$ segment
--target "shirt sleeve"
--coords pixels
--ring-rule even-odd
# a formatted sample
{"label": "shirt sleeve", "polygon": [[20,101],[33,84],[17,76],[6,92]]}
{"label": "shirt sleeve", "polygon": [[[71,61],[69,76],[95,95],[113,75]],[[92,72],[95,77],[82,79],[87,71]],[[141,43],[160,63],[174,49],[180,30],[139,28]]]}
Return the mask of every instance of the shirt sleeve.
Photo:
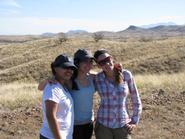
{"label": "shirt sleeve", "polygon": [[125,77],[128,83],[129,90],[131,95],[132,108],[133,112],[131,119],[131,123],[136,124],[138,123],[141,115],[142,109],[142,105],[138,90],[132,74],[130,71],[126,71],[126,77]]}
{"label": "shirt sleeve", "polygon": [[50,100],[54,102],[59,103],[61,100],[61,96],[63,93],[61,89],[55,85],[51,86],[52,85],[49,85],[46,87],[45,88],[43,96],[43,100],[45,100],[43,101]]}

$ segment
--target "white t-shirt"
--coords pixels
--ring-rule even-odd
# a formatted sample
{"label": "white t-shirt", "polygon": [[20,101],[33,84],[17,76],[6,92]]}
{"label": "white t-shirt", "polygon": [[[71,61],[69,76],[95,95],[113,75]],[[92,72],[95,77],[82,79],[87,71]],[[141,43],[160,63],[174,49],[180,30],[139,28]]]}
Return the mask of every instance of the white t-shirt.
{"label": "white t-shirt", "polygon": [[46,114],[45,102],[46,100],[50,100],[55,102],[58,103],[58,109],[56,114],[57,120],[59,124],[60,132],[62,136],[63,139],[72,139],[73,128],[74,122],[74,109],[72,97],[71,97],[69,92],[63,86],[58,83],[56,84],[47,84],[44,90],[44,92],[42,98],[42,105],[43,119],[43,123],[40,132],[40,134],[50,139],[54,139],[54,137],[50,129],[47,121]]}

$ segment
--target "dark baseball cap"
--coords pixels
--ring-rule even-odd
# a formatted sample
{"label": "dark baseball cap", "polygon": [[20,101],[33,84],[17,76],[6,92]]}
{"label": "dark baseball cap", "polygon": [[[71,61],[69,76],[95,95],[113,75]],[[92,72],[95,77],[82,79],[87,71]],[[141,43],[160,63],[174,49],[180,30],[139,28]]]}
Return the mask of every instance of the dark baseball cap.
{"label": "dark baseball cap", "polygon": [[62,54],[56,57],[54,62],[53,63],[53,67],[70,68],[72,68],[74,70],[77,68],[74,64],[72,60],[65,54]]}
{"label": "dark baseball cap", "polygon": [[105,50],[103,49],[102,49],[95,51],[94,56],[95,59],[97,59],[100,55],[108,53],[107,54],[109,53]]}
{"label": "dark baseball cap", "polygon": [[74,59],[80,59],[78,60],[83,61],[89,58],[90,59],[94,59],[94,58],[91,52],[87,50],[83,49],[79,49],[75,52],[74,57]]}

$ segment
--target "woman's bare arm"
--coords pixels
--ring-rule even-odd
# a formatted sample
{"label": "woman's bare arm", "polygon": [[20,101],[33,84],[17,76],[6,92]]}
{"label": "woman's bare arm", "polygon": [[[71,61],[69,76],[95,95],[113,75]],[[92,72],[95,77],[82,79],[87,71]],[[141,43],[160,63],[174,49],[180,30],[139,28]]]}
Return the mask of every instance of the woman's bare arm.
{"label": "woman's bare arm", "polygon": [[43,81],[39,83],[38,88],[38,90],[43,91],[45,87],[47,84],[47,83],[52,84],[53,84],[57,83],[57,81],[54,76],[49,78],[45,80],[43,80]]}
{"label": "woman's bare arm", "polygon": [[48,80],[43,80],[43,81],[39,83],[38,88],[38,90],[43,91],[48,82]]}
{"label": "woman's bare arm", "polygon": [[58,106],[58,104],[53,101],[49,100],[47,100],[45,101],[46,111],[46,115],[49,126],[52,132],[55,139],[62,139],[62,137],[60,133],[59,126],[57,121],[56,114]]}

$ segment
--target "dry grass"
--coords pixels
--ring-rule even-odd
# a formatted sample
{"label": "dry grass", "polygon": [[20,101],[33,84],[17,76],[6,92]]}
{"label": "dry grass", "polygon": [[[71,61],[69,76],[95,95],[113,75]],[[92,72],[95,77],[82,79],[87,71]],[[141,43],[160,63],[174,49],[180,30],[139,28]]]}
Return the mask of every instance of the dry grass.
{"label": "dry grass", "polygon": [[[25,107],[36,104],[40,101],[41,92],[37,90],[37,83],[30,83],[14,82],[16,83],[1,84],[0,87],[0,103],[1,107],[13,109],[20,107]],[[150,96],[152,90],[159,90],[161,89],[167,92],[181,92],[185,91],[185,73],[178,73],[174,74],[155,74],[151,75],[149,74],[141,75],[137,75],[135,76],[135,80],[142,96],[144,98]]]}
{"label": "dry grass", "polygon": [[[72,56],[75,51],[80,48],[85,48],[90,50],[93,52],[98,49],[104,48],[110,51],[117,61],[122,63],[125,68],[131,70],[134,74],[141,95],[143,106],[143,114],[139,125],[133,135],[133,139],[168,139],[172,138],[179,139],[185,138],[184,128],[185,129],[185,79],[185,37],[172,37],[162,40],[139,41],[129,38],[123,41],[109,40],[102,40],[97,43],[96,44],[92,38],[86,38],[82,39],[78,38],[73,38],[61,44],[57,44],[55,38],[34,40],[22,43],[0,44],[0,109],[1,107],[0,114],[0,138],[29,138],[27,137],[37,138],[37,134],[40,127],[41,119],[40,102],[42,93],[37,90],[37,81],[47,78],[50,74],[50,63],[58,54],[65,53]],[[96,111],[97,110],[98,104],[98,97],[96,93],[94,99]],[[24,122],[21,118],[25,120]]]}
{"label": "dry grass", "polygon": [[[143,111],[141,120],[138,127],[134,132],[133,139],[168,139],[170,138],[181,139],[185,137],[185,133],[183,132],[185,128],[185,119],[184,121],[185,113],[185,106],[184,108],[185,100],[185,81],[184,77],[185,73],[176,73],[178,74],[144,75],[135,75],[135,79],[137,83],[141,96],[143,105]],[[11,83],[9,84],[2,84],[0,87],[0,101],[1,109],[6,111],[7,109],[12,110],[20,109],[21,107],[26,109],[34,106],[39,104],[41,99],[41,92],[37,91],[37,83]],[[32,124],[28,123],[27,124],[29,130],[31,128],[34,133],[28,133],[34,135],[33,138],[37,138],[37,134],[40,127],[40,123],[39,125],[38,122],[41,122],[40,119],[36,119],[33,117],[26,120],[39,120],[35,126],[34,124],[34,129],[32,129]],[[94,98],[95,107],[95,111],[97,110],[99,97],[98,98],[97,93]]]}
{"label": "dry grass", "polygon": [[98,49],[103,48],[107,49],[114,56],[116,60],[122,63],[124,67],[129,69],[135,73],[147,73],[151,74],[156,73],[168,73],[181,72],[185,70],[185,55],[184,57],[185,49],[185,39],[182,37],[175,37],[164,40],[153,40],[146,42],[141,42],[136,40],[123,42],[114,40],[102,40],[97,43],[96,44],[92,38],[85,38],[81,39],[77,38],[70,39],[62,44],[57,44],[55,38],[35,40],[23,43],[0,45],[0,77],[0,83],[5,83],[19,80],[25,80],[38,81],[48,76],[49,76],[50,66],[51,61],[59,54],[63,53],[67,53],[68,55],[72,56],[75,51],[80,48],[85,48],[90,50],[93,52]]}
{"label": "dry grass", "polygon": [[139,127],[136,131],[135,136],[138,139],[148,138],[153,139],[172,139],[170,138],[180,139],[185,138],[185,132],[184,134],[185,124],[185,118],[184,120],[185,114],[185,81],[184,76],[185,78],[185,74],[184,72],[182,73],[175,74],[147,75],[137,75],[136,78],[140,92],[141,92],[141,96],[143,104],[143,112],[141,120]]}
{"label": "dry grass", "polygon": [[136,75],[136,81],[138,86],[143,92],[148,93],[146,92],[152,89],[163,89],[169,92],[173,92],[177,91],[181,92],[185,90],[185,72],[180,72],[182,73],[168,74],[155,74],[151,75],[151,74],[140,75]]}
{"label": "dry grass", "polygon": [[37,84],[29,83],[13,83],[9,84],[2,84],[0,87],[0,107],[4,109],[8,109],[12,110],[18,108],[23,107],[36,106],[34,105],[40,102],[41,91],[40,93],[37,89]]}

